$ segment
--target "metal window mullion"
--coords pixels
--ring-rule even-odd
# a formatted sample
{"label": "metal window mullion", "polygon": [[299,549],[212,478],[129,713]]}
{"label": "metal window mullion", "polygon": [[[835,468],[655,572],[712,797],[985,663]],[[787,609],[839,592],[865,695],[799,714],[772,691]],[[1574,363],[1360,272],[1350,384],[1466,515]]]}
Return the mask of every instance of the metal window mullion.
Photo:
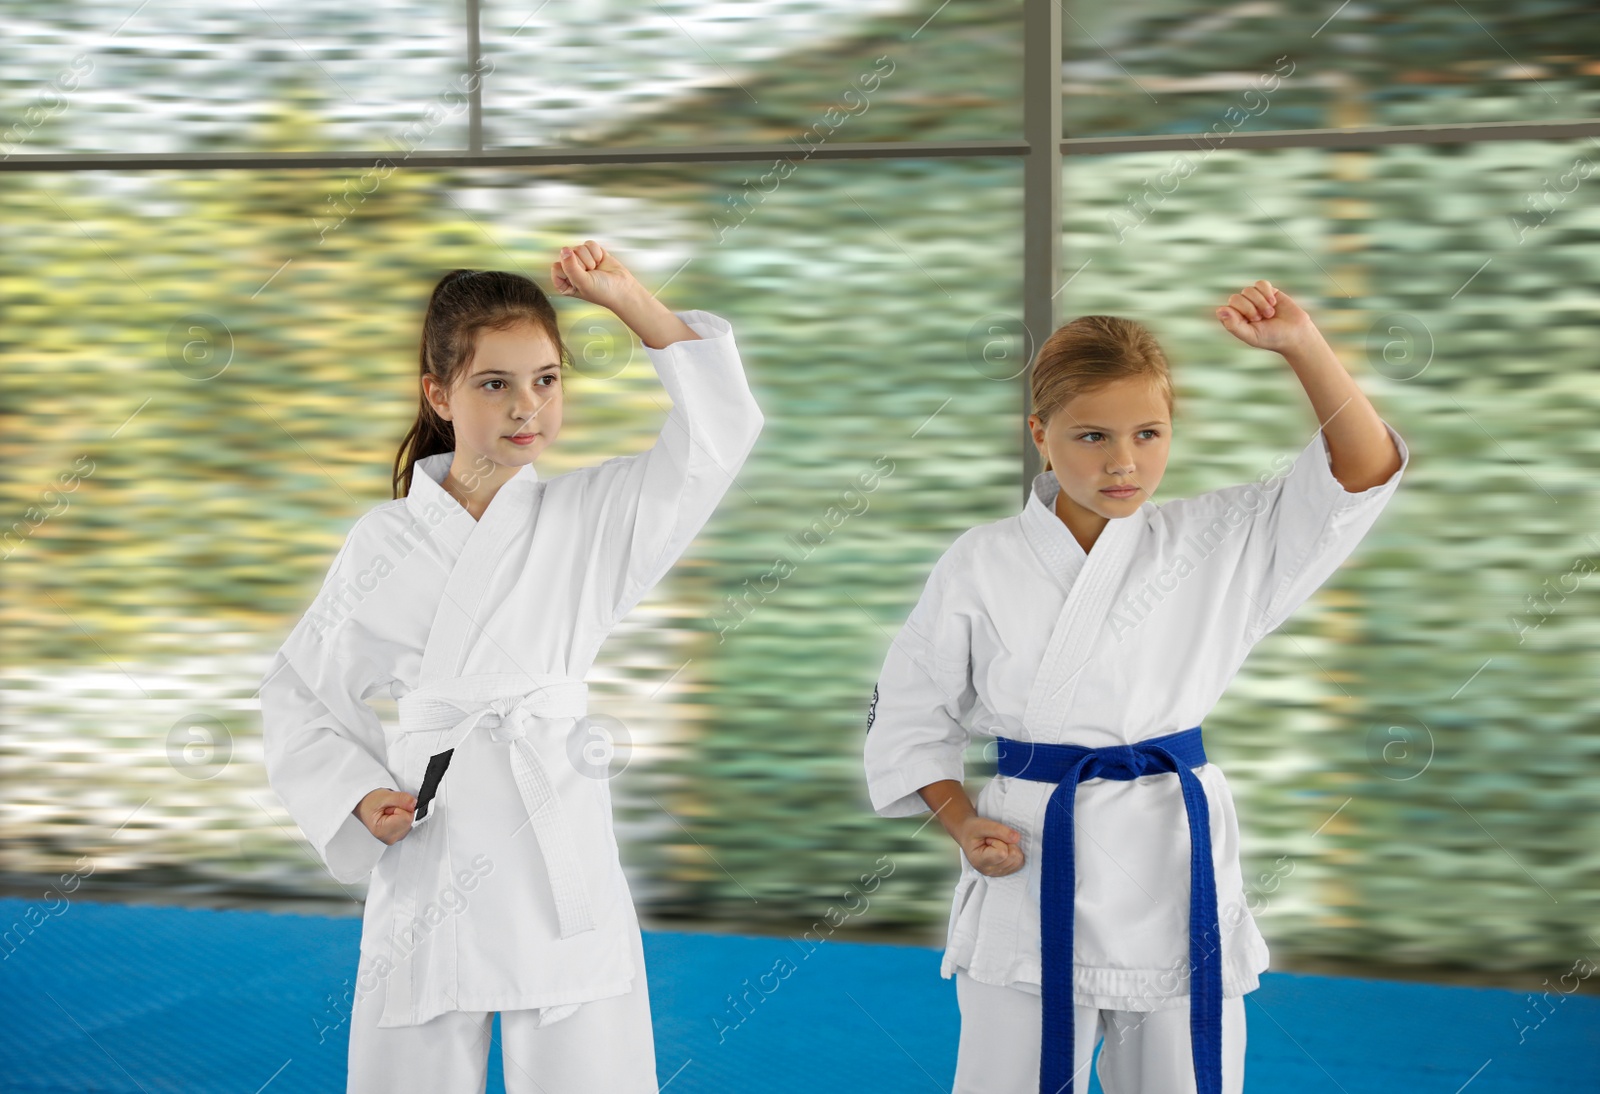
{"label": "metal window mullion", "polygon": [[1063,47],[1058,0],[1026,0],[1024,11],[1023,135],[1028,147],[1023,164],[1023,326],[1027,333],[1028,365],[1020,374],[1022,499],[1025,505],[1031,484],[1042,464],[1025,424],[1031,409],[1032,355],[1057,327],[1058,287],[1061,278],[1062,64]]}
{"label": "metal window mullion", "polygon": [[479,73],[480,47],[480,8],[478,0],[467,0],[466,7],[467,54],[467,72],[472,81],[469,102],[469,123],[468,150],[476,155],[483,151],[482,132],[482,87],[484,82]]}
{"label": "metal window mullion", "polygon": [[[406,167],[487,167],[532,166],[569,167],[657,163],[704,163],[769,162],[798,154],[794,143],[777,144],[660,146],[587,149],[556,146],[476,152],[416,152],[403,157]],[[392,150],[286,153],[37,153],[0,157],[0,172],[110,170],[326,169],[367,166],[397,157]],[[886,141],[816,146],[803,154],[807,160],[943,158],[947,157],[1022,156],[1028,149],[1022,140],[971,140],[967,141]]]}
{"label": "metal window mullion", "polygon": [[1545,122],[1523,121],[1431,124],[1295,130],[1233,131],[1223,135],[1205,132],[1105,137],[1069,138],[1061,140],[1062,151],[1070,155],[1108,155],[1157,151],[1186,152],[1239,149],[1317,148],[1356,149],[1399,144],[1447,144],[1510,140],[1556,140],[1600,136],[1600,119],[1589,118]]}
{"label": "metal window mullion", "polygon": [[[1517,122],[1250,132],[1236,132],[1213,146],[1221,149],[1324,148],[1360,148],[1390,145],[1457,144],[1504,140],[1572,140],[1600,136],[1600,118],[1556,122]],[[796,154],[793,143],[766,144],[585,148],[554,146],[474,152],[414,153],[404,158],[406,167],[592,166],[652,163],[718,163],[771,161]],[[0,158],[0,172],[107,170],[213,170],[365,167],[394,157],[392,151],[363,151],[287,153],[28,153]],[[1030,144],[1025,140],[992,140],[840,142],[808,149],[805,158],[834,160],[1028,156]],[[1072,156],[1120,154],[1151,151],[1193,152],[1206,150],[1203,133],[1150,136],[1056,139],[1061,153]]]}

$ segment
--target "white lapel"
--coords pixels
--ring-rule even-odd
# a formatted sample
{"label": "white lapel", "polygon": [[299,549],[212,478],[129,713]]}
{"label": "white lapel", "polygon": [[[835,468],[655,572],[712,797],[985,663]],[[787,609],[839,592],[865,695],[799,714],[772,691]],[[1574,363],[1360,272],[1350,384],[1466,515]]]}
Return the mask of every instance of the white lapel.
{"label": "white lapel", "polygon": [[[417,461],[407,499],[417,520],[428,505],[442,506],[449,515],[437,526],[460,548],[441,595],[425,645],[418,690],[458,676],[482,628],[476,621],[512,533],[532,520],[543,491],[530,463],[502,485],[478,522],[440,486],[454,453],[440,453]],[[392,966],[380,1028],[416,1024],[419,986],[429,974],[452,984],[456,978],[456,919],[448,917],[410,951],[403,948],[406,927],[419,921],[420,894],[441,891],[449,885],[450,856],[437,824],[427,824],[389,849],[380,862],[393,893],[389,932]],[[413,791],[420,786],[428,758],[446,735],[444,731],[411,733],[400,730],[390,758],[402,768],[402,782]]]}
{"label": "white lapel", "polygon": [[476,522],[440,484],[453,458],[453,453],[441,453],[418,460],[407,501],[417,505],[440,504],[453,512],[450,521],[460,527],[464,541],[439,600],[423,654],[419,688],[460,676],[482,627],[477,621],[485,612],[485,601],[514,532],[534,524],[544,490],[532,463],[524,466],[498,490],[483,514]]}
{"label": "white lapel", "polygon": [[1053,509],[1059,487],[1053,472],[1045,472],[1037,477],[1021,518],[1026,536],[1052,573],[1069,588],[1029,694],[1023,720],[1035,742],[1058,743],[1083,669],[1092,660],[1104,623],[1142,543],[1148,522],[1147,503],[1127,517],[1109,520],[1087,556]]}

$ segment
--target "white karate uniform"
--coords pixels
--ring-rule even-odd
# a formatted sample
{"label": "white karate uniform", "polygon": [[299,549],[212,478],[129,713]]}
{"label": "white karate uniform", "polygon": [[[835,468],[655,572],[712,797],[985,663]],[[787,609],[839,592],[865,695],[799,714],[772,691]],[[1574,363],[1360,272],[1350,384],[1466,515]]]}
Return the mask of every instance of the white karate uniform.
{"label": "white karate uniform", "polygon": [[[380,1088],[385,1055],[409,1033],[421,1059],[451,1038],[449,1013],[502,1013],[502,1025],[540,1029],[569,1020],[581,1005],[637,993],[632,1031],[596,1029],[607,1048],[588,1061],[649,1049],[648,1005],[637,918],[617,852],[606,767],[592,762],[598,734],[587,722],[586,674],[607,634],[673,565],[708,520],[753,446],[764,420],[746,382],[729,322],[707,311],[677,312],[700,337],[645,350],[673,404],[661,433],[650,450],[543,480],[529,463],[502,485],[478,521],[440,486],[454,453],[419,459],[407,497],[378,504],[353,525],[313,605],[280,648],[262,685],[263,739],[269,782],[337,880],[348,883],[372,875],[364,912],[351,1045],[350,1091]],[[391,846],[374,837],[351,811],[368,792],[385,786],[417,795],[431,756],[454,749],[426,818]],[[399,701],[399,725],[385,725],[365,699],[384,691]],[[648,1077],[613,1090],[655,1090],[653,1067]],[[466,1074],[453,1089],[482,1089]],[[371,1036],[367,1025],[402,1036]]]}
{"label": "white karate uniform", "polygon": [[[871,803],[878,814],[897,818],[927,811],[917,790],[937,781],[965,778],[964,753],[973,733],[1092,748],[1127,745],[1201,725],[1253,647],[1325,581],[1365,535],[1397,487],[1410,453],[1386,422],[1403,464],[1386,483],[1350,494],[1333,478],[1325,441],[1319,431],[1282,476],[1159,504],[1147,501],[1127,517],[1110,519],[1087,555],[1053,510],[1059,485],[1052,471],[1040,474],[1021,513],[969,529],[936,561],[919,600],[887,653],[869,713],[864,760]],[[1099,1011],[1130,1012],[1187,1008],[1189,969],[1189,840],[1185,808],[1177,774],[1164,772],[1124,781],[1095,777],[1080,784],[1076,799],[1073,1003]],[[978,795],[976,811],[1018,830],[1026,863],[1010,876],[988,877],[960,859],[940,975],[964,970],[980,984],[1040,993],[1040,842],[1052,783],[995,776]],[[1235,808],[1222,770],[1210,762],[1195,770],[1206,793],[1219,913],[1224,1000],[1255,990],[1268,963],[1268,949],[1245,902]]]}

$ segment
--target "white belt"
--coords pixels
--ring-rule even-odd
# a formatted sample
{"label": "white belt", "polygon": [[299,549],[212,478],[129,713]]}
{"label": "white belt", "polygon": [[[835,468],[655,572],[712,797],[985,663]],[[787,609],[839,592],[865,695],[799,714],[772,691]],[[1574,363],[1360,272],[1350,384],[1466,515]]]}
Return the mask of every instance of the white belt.
{"label": "white belt", "polygon": [[[544,858],[563,939],[594,928],[595,918],[577,851],[551,777],[528,737],[529,730],[545,720],[584,717],[588,709],[586,682],[568,677],[536,674],[481,674],[459,677],[413,690],[398,700],[401,733],[449,730],[439,751],[456,747],[480,722],[489,726],[493,740],[510,743],[511,769]],[[440,802],[432,800],[428,815],[412,827],[424,824],[436,815]]]}

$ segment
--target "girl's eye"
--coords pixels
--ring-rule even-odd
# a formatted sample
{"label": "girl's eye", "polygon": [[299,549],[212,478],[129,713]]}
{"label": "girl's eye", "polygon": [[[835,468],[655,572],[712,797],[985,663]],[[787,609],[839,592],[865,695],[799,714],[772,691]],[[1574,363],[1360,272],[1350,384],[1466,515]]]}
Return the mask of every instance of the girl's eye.
{"label": "girl's eye", "polygon": [[[549,381],[549,383],[542,385],[547,387],[552,386],[557,382],[558,378],[553,374],[547,374],[538,378],[539,381]],[[491,384],[504,384],[505,380],[497,378],[492,378],[479,386],[486,387]]]}
{"label": "girl's eye", "polygon": [[[1104,436],[1100,431],[1089,431],[1079,436],[1078,440],[1086,440],[1090,438],[1099,438]],[[1152,438],[1160,435],[1159,430],[1153,429],[1146,429],[1139,431],[1142,434],[1150,434]],[[1096,441],[1092,443],[1100,443]]]}

